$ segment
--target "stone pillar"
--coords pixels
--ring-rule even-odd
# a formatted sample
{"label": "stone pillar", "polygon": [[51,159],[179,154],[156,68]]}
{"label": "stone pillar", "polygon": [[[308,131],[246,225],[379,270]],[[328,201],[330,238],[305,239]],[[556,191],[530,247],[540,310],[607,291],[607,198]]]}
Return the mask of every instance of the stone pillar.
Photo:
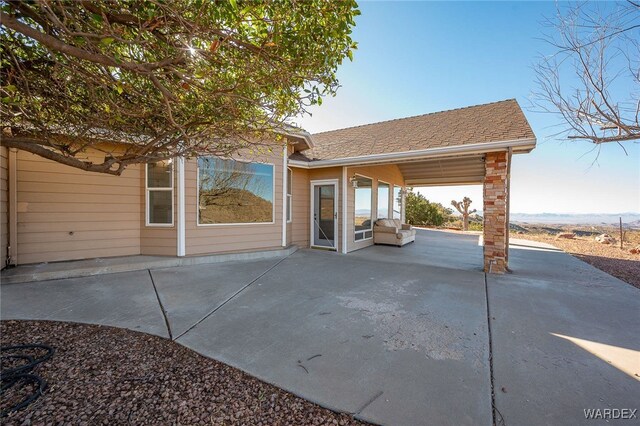
{"label": "stone pillar", "polygon": [[484,243],[484,272],[503,273],[507,270],[508,234],[507,236],[508,222],[507,194],[508,186],[508,166],[509,156],[507,152],[486,153],[485,162],[485,175],[483,187]]}

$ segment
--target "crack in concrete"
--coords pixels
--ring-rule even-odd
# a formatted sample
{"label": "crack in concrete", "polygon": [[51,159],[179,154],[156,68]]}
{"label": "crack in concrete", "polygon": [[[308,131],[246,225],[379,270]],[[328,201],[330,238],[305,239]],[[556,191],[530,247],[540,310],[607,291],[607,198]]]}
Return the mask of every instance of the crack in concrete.
{"label": "crack in concrete", "polygon": [[189,332],[224,306],[246,289],[268,273],[293,254],[292,253],[284,257],[267,269],[262,273],[252,280],[247,284],[241,288],[203,317],[174,339],[172,340],[177,340]]}
{"label": "crack in concrete", "polygon": [[149,276],[158,302],[162,312],[167,329],[169,337],[170,340],[174,340],[172,336],[172,332],[169,320],[166,311],[162,302],[153,277],[152,273],[150,269],[148,269]]}

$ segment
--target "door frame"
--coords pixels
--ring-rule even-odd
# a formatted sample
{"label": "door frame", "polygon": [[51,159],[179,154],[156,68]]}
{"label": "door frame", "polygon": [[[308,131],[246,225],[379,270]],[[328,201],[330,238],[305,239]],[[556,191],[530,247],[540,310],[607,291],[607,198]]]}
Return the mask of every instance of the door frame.
{"label": "door frame", "polygon": [[[339,179],[323,179],[321,180],[311,180],[310,183],[310,231],[309,229],[310,237],[310,247],[315,248],[326,249],[338,251],[338,222],[339,218],[338,209],[338,203]],[[320,246],[314,244],[314,229],[315,225],[314,221],[315,201],[315,186],[322,186],[324,185],[333,185],[334,187],[334,247]]]}

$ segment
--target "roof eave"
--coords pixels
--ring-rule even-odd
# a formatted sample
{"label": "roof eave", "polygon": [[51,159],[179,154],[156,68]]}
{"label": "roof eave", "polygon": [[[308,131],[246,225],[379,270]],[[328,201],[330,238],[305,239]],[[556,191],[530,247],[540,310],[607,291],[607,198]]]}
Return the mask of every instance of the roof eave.
{"label": "roof eave", "polygon": [[433,158],[455,155],[462,155],[481,154],[489,152],[503,151],[512,148],[513,154],[526,153],[531,152],[536,146],[536,137],[532,138],[480,143],[423,149],[419,150],[389,153],[324,160],[309,161],[289,160],[288,164],[294,167],[305,168],[321,168],[339,166],[359,165],[364,164],[397,162],[403,160],[409,160]]}

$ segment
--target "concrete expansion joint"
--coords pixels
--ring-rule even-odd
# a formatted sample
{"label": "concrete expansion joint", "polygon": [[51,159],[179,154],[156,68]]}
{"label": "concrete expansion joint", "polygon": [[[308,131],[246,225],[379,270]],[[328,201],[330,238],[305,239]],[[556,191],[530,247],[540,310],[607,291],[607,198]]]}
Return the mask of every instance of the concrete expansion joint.
{"label": "concrete expansion joint", "polygon": [[365,402],[365,404],[358,409],[355,413],[351,414],[355,417],[361,414],[361,413],[384,393],[383,391],[378,391],[377,393],[372,396],[369,400]]}
{"label": "concrete expansion joint", "polygon": [[488,288],[488,281],[487,277],[488,275],[485,271],[484,275],[485,295],[486,305],[488,339],[489,349],[489,357],[488,357],[490,377],[490,386],[492,411],[492,426],[505,426],[506,423],[504,418],[496,406],[494,373],[493,360],[493,350],[492,335],[491,320],[492,320],[489,301]]}
{"label": "concrete expansion joint", "polygon": [[228,303],[253,284],[263,277],[268,273],[293,254],[293,251],[286,256],[282,258],[277,262],[241,288],[208,313],[195,323],[182,333],[171,340],[177,340],[189,332],[220,309]]}

